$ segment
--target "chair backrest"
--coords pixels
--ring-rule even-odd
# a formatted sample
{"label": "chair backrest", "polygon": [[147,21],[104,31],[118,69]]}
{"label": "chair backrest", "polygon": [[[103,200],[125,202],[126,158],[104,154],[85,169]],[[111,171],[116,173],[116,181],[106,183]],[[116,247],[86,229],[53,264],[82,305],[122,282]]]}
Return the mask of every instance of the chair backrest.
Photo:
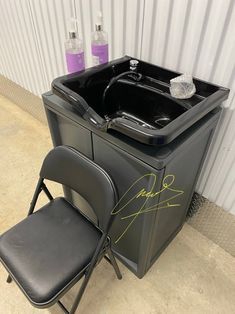
{"label": "chair backrest", "polygon": [[98,165],[73,148],[68,146],[58,146],[50,151],[44,160],[40,173],[40,177],[43,178],[60,183],[70,188],[80,194],[91,206],[97,216],[101,228],[106,231],[112,220],[113,216],[111,213],[117,201],[117,193],[113,182],[109,175]]}

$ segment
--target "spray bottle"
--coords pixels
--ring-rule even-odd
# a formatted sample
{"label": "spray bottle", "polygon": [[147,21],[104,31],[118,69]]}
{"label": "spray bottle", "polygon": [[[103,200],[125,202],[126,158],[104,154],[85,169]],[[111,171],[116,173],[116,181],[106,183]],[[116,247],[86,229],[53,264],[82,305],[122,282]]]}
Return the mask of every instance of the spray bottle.
{"label": "spray bottle", "polygon": [[93,65],[97,65],[102,64],[108,62],[108,43],[107,34],[103,29],[103,20],[102,13],[98,11],[97,20],[97,21],[95,25],[95,32],[92,33],[91,45],[92,57]]}
{"label": "spray bottle", "polygon": [[66,60],[68,73],[71,73],[84,70],[86,68],[85,67],[83,44],[81,37],[80,39],[77,30],[77,20],[73,18],[71,18],[69,24],[69,38],[65,43]]}

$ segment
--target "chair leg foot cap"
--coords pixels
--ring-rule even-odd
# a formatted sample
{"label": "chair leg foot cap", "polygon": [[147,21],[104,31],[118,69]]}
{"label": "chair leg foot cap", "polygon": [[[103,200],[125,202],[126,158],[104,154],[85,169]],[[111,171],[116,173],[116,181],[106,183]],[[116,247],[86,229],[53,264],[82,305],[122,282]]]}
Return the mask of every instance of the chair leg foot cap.
{"label": "chair leg foot cap", "polygon": [[6,281],[7,283],[11,283],[12,281],[12,279],[9,274]]}

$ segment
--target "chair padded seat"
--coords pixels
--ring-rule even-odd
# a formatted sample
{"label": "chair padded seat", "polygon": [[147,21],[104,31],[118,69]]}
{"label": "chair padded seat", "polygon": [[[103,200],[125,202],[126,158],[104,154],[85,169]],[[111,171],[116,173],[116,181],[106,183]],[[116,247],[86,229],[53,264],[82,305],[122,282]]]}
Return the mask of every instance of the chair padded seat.
{"label": "chair padded seat", "polygon": [[78,275],[90,262],[99,241],[103,233],[74,207],[63,198],[56,198],[9,230],[0,237],[0,257],[3,263],[25,294],[34,305],[41,306],[51,303],[63,289],[67,285],[78,277]]}

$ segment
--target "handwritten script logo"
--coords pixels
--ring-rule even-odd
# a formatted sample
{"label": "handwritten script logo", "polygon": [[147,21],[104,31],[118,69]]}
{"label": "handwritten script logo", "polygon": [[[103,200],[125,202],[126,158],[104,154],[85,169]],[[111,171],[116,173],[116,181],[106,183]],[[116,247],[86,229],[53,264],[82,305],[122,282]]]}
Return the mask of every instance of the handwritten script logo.
{"label": "handwritten script logo", "polygon": [[[121,240],[138,217],[143,214],[155,211],[159,209],[174,207],[178,207],[181,205],[177,203],[173,203],[171,202],[184,193],[184,191],[174,188],[173,184],[175,180],[175,176],[171,174],[165,176],[162,181],[162,188],[158,191],[154,191],[155,186],[157,181],[157,177],[154,173],[150,173],[144,175],[135,181],[124,194],[117,203],[112,211],[111,215],[116,215],[124,211],[125,208],[136,200],[136,199],[143,200],[143,203],[140,208],[136,210],[136,212],[126,215],[122,216],[120,220],[125,220],[129,219],[129,223],[122,232],[117,238],[114,242],[117,243]],[[146,177],[148,180],[149,191],[144,187],[136,193],[136,189],[139,184],[141,184],[141,181],[146,181]],[[172,195],[161,201],[160,194],[165,191],[170,191]],[[128,199],[128,195],[130,195],[133,189],[135,195]],[[149,205],[149,200],[152,200],[153,204]],[[127,197],[127,201],[123,201],[126,199]],[[156,200],[156,203],[153,202]],[[124,203],[124,205],[121,204]]]}

